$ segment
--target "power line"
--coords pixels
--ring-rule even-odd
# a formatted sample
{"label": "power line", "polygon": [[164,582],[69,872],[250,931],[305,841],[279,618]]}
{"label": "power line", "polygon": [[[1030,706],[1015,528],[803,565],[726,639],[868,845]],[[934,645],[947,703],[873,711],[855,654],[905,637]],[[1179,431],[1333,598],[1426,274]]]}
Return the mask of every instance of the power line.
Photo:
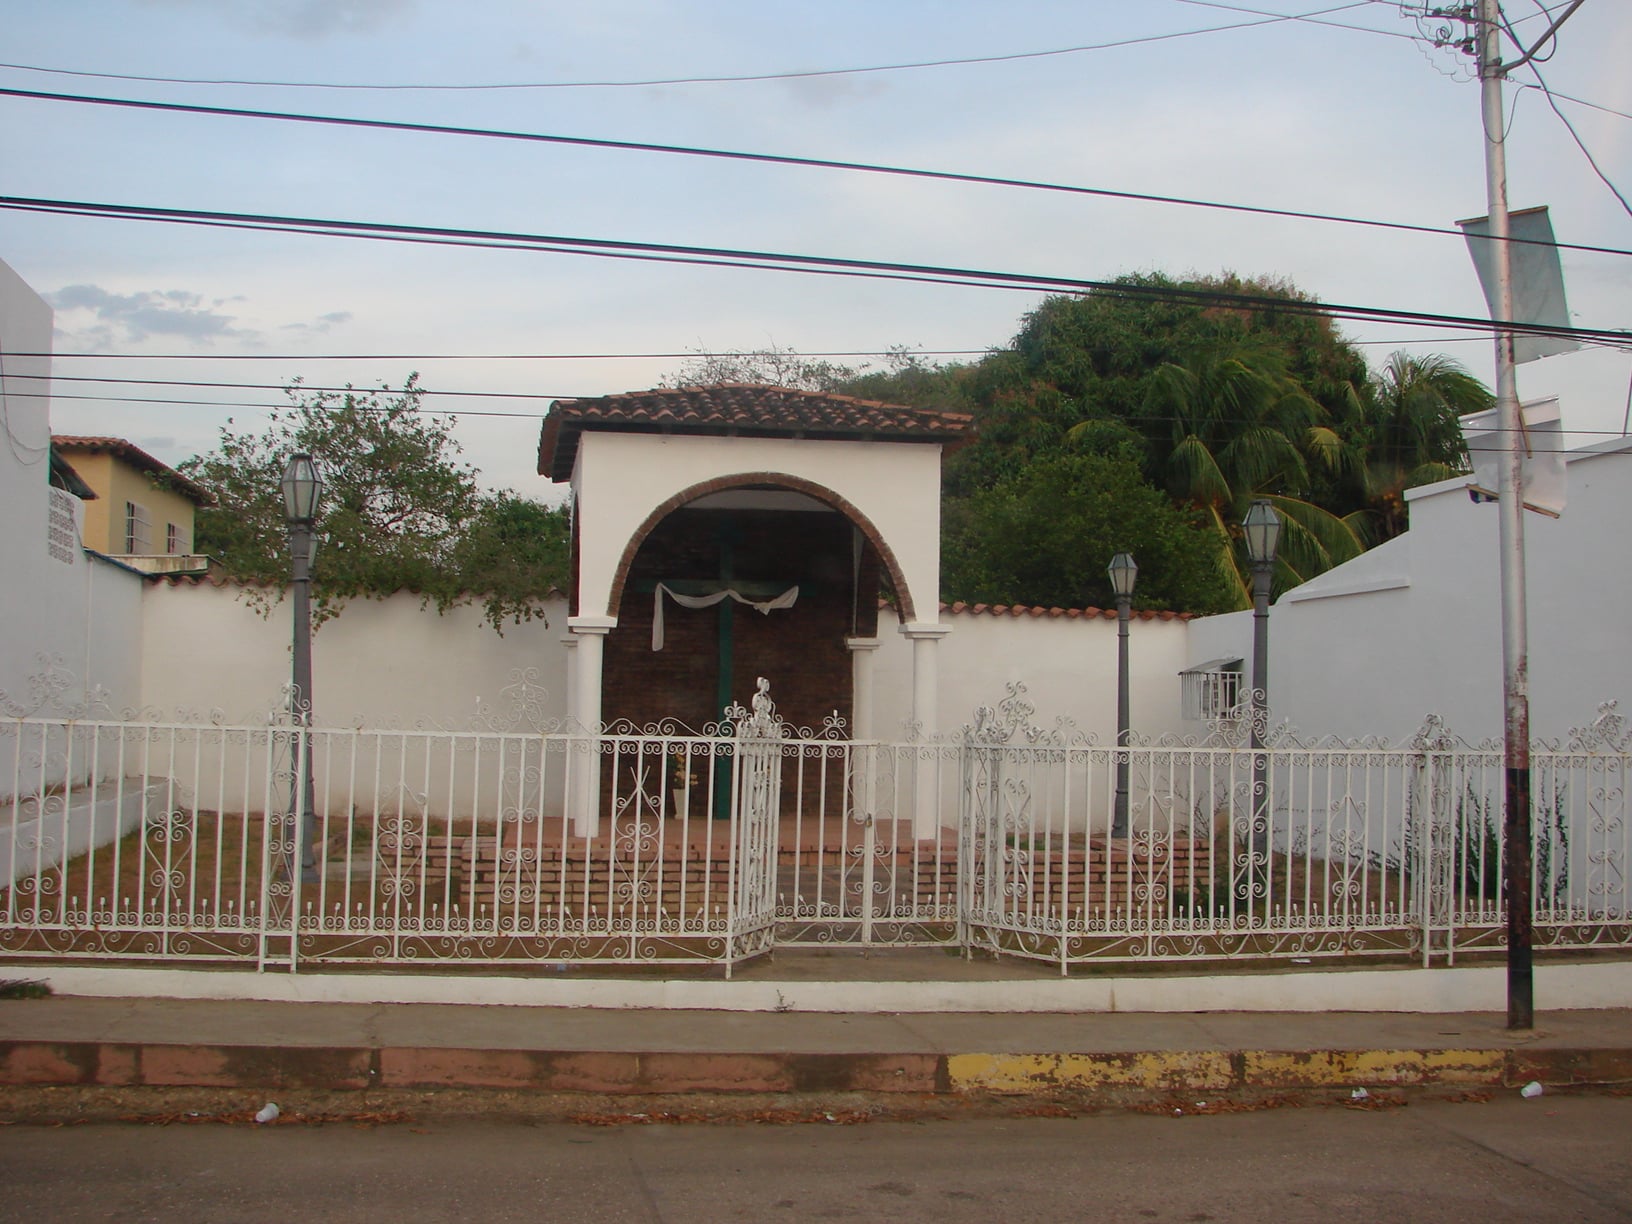
{"label": "power line", "polygon": [[[656,352],[513,353],[239,353],[99,351],[16,351],[0,349],[0,357],[39,358],[66,360],[272,361],[287,362],[345,361],[395,361],[418,362],[463,361],[609,361],[694,360],[712,357],[740,358],[757,356],[772,350],[735,349]],[[1474,343],[1487,343],[1488,336],[1426,336],[1417,338],[1377,339],[1347,338],[1346,343],[1357,346]],[[891,357],[897,352],[891,349],[811,350],[781,350],[792,358]],[[975,349],[910,349],[904,355],[911,357],[982,357],[994,351],[991,347]],[[58,373],[57,379],[72,378]]]}
{"label": "power line", "polygon": [[[248,401],[84,395],[55,395],[49,392],[11,392],[16,398],[61,399],[66,401],[159,405],[176,407],[248,409],[279,409],[299,406]],[[428,412],[433,417],[500,419],[541,421],[545,413],[535,410],[510,411],[447,407]],[[600,396],[561,392],[546,394],[522,393],[476,393],[419,388],[421,393],[456,396],[481,394],[528,400],[559,400],[594,399]],[[1183,419],[1173,415],[1137,414],[1128,416],[1085,418],[1095,424],[1164,425],[1178,423]],[[1563,433],[1584,437],[1619,438],[1625,436],[1620,430],[1602,429],[1566,428]],[[1549,448],[1537,445],[1531,448],[1532,454],[1573,453],[1574,447]],[[391,410],[388,406],[357,403],[352,406],[355,411],[383,413]],[[1250,418],[1223,416],[1210,419],[1222,424],[1250,423]],[[339,404],[312,405],[325,413],[341,411]],[[1498,425],[1478,432],[1498,434],[1504,432]],[[1532,439],[1537,436],[1532,428],[1520,430]]]}
{"label": "power line", "polygon": [[1569,102],[1613,116],[1632,121],[1632,113],[1627,112],[1584,100],[1540,85],[1516,81],[1512,83],[1519,89],[1544,93],[1550,98]]}
{"label": "power line", "polygon": [[1415,36],[1396,31],[1325,20],[1327,14],[1354,8],[1369,7],[1380,4],[1391,4],[1391,0],[1366,0],[1362,3],[1342,5],[1331,9],[1304,14],[1282,14],[1237,4],[1223,3],[1218,0],[1174,0],[1174,2],[1199,7],[1272,18],[1282,21],[1337,29],[1416,42]]}
{"label": "power line", "polygon": [[1233,306],[1290,314],[1315,314],[1344,319],[1432,326],[1488,333],[1493,327],[1519,334],[1537,334],[1620,344],[1632,339],[1632,333],[1618,330],[1552,326],[1533,323],[1270,297],[1262,295],[944,266],[660,243],[210,211],[0,196],[0,209],[223,228],[261,230],[486,249],[509,249],[661,262],[1004,289],[1016,291],[1066,293],[1097,292],[1115,296]]}
{"label": "power line", "polygon": [[[30,379],[54,384],[83,383],[113,386],[156,386],[212,389],[298,391],[316,394],[395,394],[390,387],[312,385],[297,380],[293,382],[261,383],[230,380],[190,380],[178,378],[147,378],[55,373],[46,374],[18,373],[7,375],[9,383]],[[272,359],[265,355],[153,354],[94,353],[64,354],[0,351],[0,358],[91,357],[120,360],[132,357],[201,360],[220,360],[242,357],[254,360]],[[703,355],[692,352],[669,353],[601,353],[540,355],[546,360],[693,360]],[[561,399],[562,393],[463,391],[420,386],[422,394],[483,398]],[[1344,341],[1350,345],[1373,344],[1484,343],[1487,337],[1474,336],[1380,341]],[[845,356],[885,356],[890,351],[868,350],[797,352],[790,350],[786,355],[800,359]],[[361,357],[354,355],[343,359],[414,361],[455,359],[444,354],[438,357],[416,354],[377,354]],[[921,350],[916,356],[988,356],[992,349],[974,350]],[[283,354],[275,359],[290,362],[342,359],[335,355]],[[705,354],[720,357],[754,357],[751,350]],[[464,354],[456,359],[493,360],[492,355]],[[506,359],[531,359],[533,355],[501,355]]]}
{"label": "power line", "polygon": [[[1125,48],[1289,22],[1335,23],[1315,21],[1328,14],[1368,6],[1373,0],[1354,0],[1302,15],[1266,13],[1242,8],[1238,11],[1256,14],[1264,19],[1068,47],[980,56],[949,58],[842,68],[762,73],[640,79],[486,83],[482,84],[301,82],[275,79],[188,78],[82,71],[16,63],[0,63],[0,69],[95,79],[165,84],[387,92],[453,92],[641,88],[670,86],[754,83],[901,72],[1034,60]],[[1339,24],[1339,28],[1386,35],[1391,32]],[[1227,4],[1208,7],[1231,8]]]}
{"label": "power line", "polygon": [[[868,357],[886,358],[897,354],[897,349],[878,349],[809,351],[732,349],[726,350],[659,352],[521,353],[410,353],[324,354],[320,353],[252,354],[72,352],[15,352],[0,349],[0,357],[47,357],[61,359],[120,359],[298,361],[438,361],[461,360],[503,361],[524,360],[689,360],[710,357],[749,357],[780,351],[797,358]],[[913,348],[901,354],[910,357],[939,357],[982,356],[991,349],[925,349]]]}
{"label": "power line", "polygon": [[1606,174],[1585,144],[1574,126],[1562,111],[1536,65],[1540,61],[1532,61],[1527,65],[1535,77],[1554,114],[1565,127],[1577,147],[1598,179],[1608,188],[1628,214],[1632,216],[1632,206],[1622,192]]}
{"label": "power line", "polygon": [[[127,109],[437,135],[504,140],[616,151],[650,153],[816,169],[827,169],[974,185],[991,186],[1196,208],[1276,218],[1313,221],[1465,239],[1460,229],[1164,195],[1013,178],[859,162],[678,145],[470,127],[80,95],[0,88],[0,96]],[[1508,241],[1520,245],[1545,245],[1587,253],[1629,256],[1632,250],[1579,244],[1549,243],[1509,237]]]}
{"label": "power line", "polygon": [[[314,386],[303,383],[258,383],[227,381],[211,381],[40,374],[13,374],[8,378],[55,382],[89,383],[105,385],[161,386],[182,388],[285,391],[325,395],[398,395],[402,392],[386,387]],[[564,398],[560,393],[510,392],[448,390],[419,387],[418,391],[425,395],[444,395],[474,398],[516,398],[530,400]]]}

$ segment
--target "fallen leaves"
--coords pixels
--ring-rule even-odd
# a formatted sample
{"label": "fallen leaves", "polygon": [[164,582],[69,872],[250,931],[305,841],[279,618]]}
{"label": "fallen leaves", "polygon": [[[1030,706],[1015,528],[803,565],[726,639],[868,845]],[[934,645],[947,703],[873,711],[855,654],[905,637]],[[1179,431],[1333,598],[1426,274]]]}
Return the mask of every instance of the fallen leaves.
{"label": "fallen leaves", "polygon": [[[733,1117],[731,1121],[773,1125],[824,1124],[833,1125],[854,1125],[875,1120],[872,1111],[862,1109],[840,1110],[806,1110],[779,1108],[746,1111]],[[718,1115],[699,1112],[677,1111],[653,1111],[621,1113],[580,1113],[567,1115],[566,1121],[580,1125],[602,1127],[642,1125],[659,1125],[710,1124],[720,1121]]]}
{"label": "fallen leaves", "polygon": [[363,1129],[407,1123],[413,1120],[412,1115],[402,1110],[389,1110],[354,1112],[315,1112],[283,1111],[275,1118],[265,1123],[257,1122],[254,1111],[249,1109],[214,1112],[188,1111],[120,1115],[117,1120],[124,1123],[154,1126],[187,1125],[245,1125],[258,1128],[292,1126],[315,1126],[349,1124]]}

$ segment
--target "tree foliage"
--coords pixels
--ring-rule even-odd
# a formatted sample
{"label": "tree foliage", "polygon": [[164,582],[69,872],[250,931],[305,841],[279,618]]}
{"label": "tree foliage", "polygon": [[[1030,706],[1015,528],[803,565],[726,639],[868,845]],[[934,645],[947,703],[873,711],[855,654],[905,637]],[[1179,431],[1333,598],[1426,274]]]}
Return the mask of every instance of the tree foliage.
{"label": "tree foliage", "polygon": [[1233,607],[1231,588],[1213,563],[1210,541],[1168,497],[1145,481],[1137,463],[1127,456],[1075,454],[1044,457],[990,487],[963,498],[949,498],[945,510],[943,587],[952,597],[977,602],[1075,607],[1115,605],[1107,568],[1115,552],[1131,551],[1140,567],[1136,595],[1139,608],[1214,612]]}
{"label": "tree foliage", "polygon": [[[1140,566],[1139,598],[1196,611],[1248,605],[1250,598],[1240,524],[1252,499],[1269,498],[1284,520],[1275,587],[1285,591],[1405,529],[1405,489],[1464,469],[1459,416],[1489,406],[1489,392],[1452,360],[1395,356],[1374,376],[1360,352],[1306,294],[1285,281],[1225,274],[1179,281],[1160,274],[1131,275],[1084,295],[1050,297],[1023,318],[1012,341],[975,362],[934,365],[898,348],[880,370],[848,370],[779,349],[688,369],[678,381],[773,381],[898,403],[973,412],[975,440],[948,457],[943,469],[943,598],[993,602],[1104,602],[1103,564],[1114,551],[1133,550]],[[1069,489],[1063,482],[1071,472],[1083,480],[1105,480],[1132,512],[1166,505],[1143,557],[1129,540],[1125,516],[1106,515],[1098,488]],[[1179,564],[1201,567],[1201,576],[1157,578],[1160,566]],[[1075,522],[1076,554],[1057,526],[1061,514]]]}
{"label": "tree foliage", "polygon": [[739,353],[718,353],[702,350],[673,374],[660,379],[658,386],[665,388],[715,386],[731,384],[759,384],[832,394],[860,374],[861,369],[824,360],[805,357],[792,348],[783,348],[773,344],[767,348]]}
{"label": "tree foliage", "polygon": [[1452,358],[1441,356],[1414,357],[1396,352],[1368,381],[1364,394],[1354,396],[1339,426],[1353,458],[1347,467],[1354,496],[1373,513],[1380,538],[1391,538],[1406,530],[1405,492],[1410,488],[1444,479],[1467,469],[1468,454],[1459,418],[1488,409],[1495,403],[1492,393]]}
{"label": "tree foliage", "polygon": [[[564,515],[505,495],[485,496],[478,489],[475,470],[461,460],[449,420],[420,412],[420,388],[412,378],[400,391],[304,392],[297,382],[288,392],[289,406],[274,412],[262,433],[241,432],[229,418],[214,450],[181,463],[179,471],[213,491],[218,502],[198,511],[195,528],[198,546],[248,589],[250,601],[268,613],[291,574],[279,479],[291,453],[308,452],[317,462],[324,484],[316,528],[320,544],[313,572],[313,619],[321,624],[357,597],[380,598],[406,589],[443,610],[479,596],[493,627],[543,614],[536,601],[566,577]],[[527,526],[538,529],[540,540],[522,540]]]}
{"label": "tree foliage", "polygon": [[472,520],[466,526],[454,548],[454,571],[462,591],[483,593],[487,619],[499,632],[507,619],[517,624],[544,615],[537,601],[554,590],[565,589],[570,571],[570,512],[564,507],[553,508],[501,491],[483,497]]}

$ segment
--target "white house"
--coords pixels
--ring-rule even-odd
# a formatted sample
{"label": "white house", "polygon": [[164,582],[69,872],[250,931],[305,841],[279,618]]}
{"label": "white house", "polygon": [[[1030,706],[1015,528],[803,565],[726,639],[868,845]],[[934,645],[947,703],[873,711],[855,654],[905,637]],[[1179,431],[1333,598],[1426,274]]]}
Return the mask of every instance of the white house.
{"label": "white house", "polygon": [[[1408,737],[1428,713],[1440,714],[1452,732],[1470,741],[1501,734],[1503,710],[1497,507],[1470,499],[1467,476],[1409,490],[1410,531],[1281,596],[1269,615],[1269,702],[1275,722],[1285,720],[1304,735]],[[1525,515],[1531,721],[1534,735],[1558,739],[1592,720],[1601,701],[1632,699],[1632,534],[1632,440],[1622,437],[1566,454],[1567,504],[1560,518]],[[1252,613],[1242,612],[1191,621],[1188,646],[1190,665],[1224,657],[1251,661]]]}
{"label": "white house", "polygon": [[53,482],[53,462],[49,413],[50,362],[48,354],[52,343],[52,309],[8,266],[0,262],[0,348],[7,354],[0,380],[0,424],[6,435],[0,454],[0,571],[6,575],[0,591],[0,713],[51,712],[83,703],[87,689],[100,689],[109,708],[133,707],[141,702],[140,639],[143,583],[138,572],[82,547],[83,510],[79,496],[58,485],[75,483],[70,476]]}

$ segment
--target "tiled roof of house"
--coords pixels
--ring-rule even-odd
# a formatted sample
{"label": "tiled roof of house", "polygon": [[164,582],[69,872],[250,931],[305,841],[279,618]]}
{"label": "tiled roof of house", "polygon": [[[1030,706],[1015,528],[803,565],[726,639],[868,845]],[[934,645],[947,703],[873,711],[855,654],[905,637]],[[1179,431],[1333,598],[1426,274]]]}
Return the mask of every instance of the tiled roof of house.
{"label": "tiled roof of house", "polygon": [[97,500],[97,494],[59,452],[55,445],[50,448],[49,459],[51,484],[82,500]]}
{"label": "tiled roof of house", "polygon": [[[1063,619],[1117,619],[1117,610],[1092,607],[1080,609],[1070,608],[957,602],[940,604],[941,611],[955,615],[985,615],[997,617]],[[1135,610],[1130,614],[1135,620],[1186,621],[1193,617],[1194,613],[1165,610]]]}
{"label": "tiled roof of house", "polygon": [[138,470],[161,478],[161,483],[199,505],[212,505],[215,501],[214,495],[203,486],[187,478],[125,439],[101,436],[52,435],[52,443],[56,449],[63,452],[100,453],[110,454]]}
{"label": "tiled roof of house", "polygon": [[570,479],[580,434],[588,428],[622,432],[787,437],[904,442],[941,441],[955,445],[966,438],[973,421],[969,414],[909,407],[849,397],[754,384],[727,384],[714,386],[659,389],[594,398],[555,401],[545,419],[540,438],[538,471],[556,481]]}

